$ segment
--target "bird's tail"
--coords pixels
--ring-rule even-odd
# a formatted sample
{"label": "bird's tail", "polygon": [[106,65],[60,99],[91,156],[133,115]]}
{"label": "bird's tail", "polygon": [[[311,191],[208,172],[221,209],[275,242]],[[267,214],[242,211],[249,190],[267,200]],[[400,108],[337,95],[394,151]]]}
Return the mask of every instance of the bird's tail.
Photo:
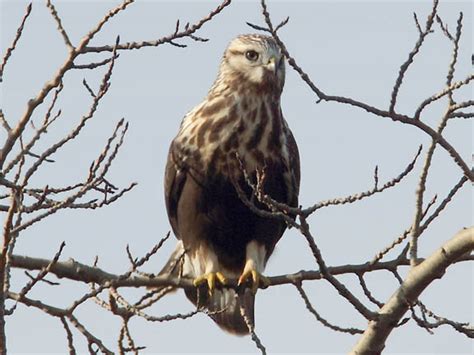
{"label": "bird's tail", "polygon": [[[158,274],[158,276],[162,276],[177,277],[182,276],[183,272],[182,267],[183,263],[182,262],[184,255],[185,251],[182,243],[178,242],[177,246],[162,269]],[[172,286],[164,286],[160,287],[149,287],[149,289],[152,289],[154,293],[162,292],[166,294],[176,290],[176,288]]]}
{"label": "bird's tail", "polygon": [[255,296],[250,289],[246,288],[241,293],[237,293],[234,289],[227,288],[215,289],[210,296],[205,286],[202,288],[194,289],[185,291],[188,298],[198,307],[203,307],[207,309],[210,317],[224,330],[237,335],[244,335],[248,334],[250,329],[254,324],[254,310]]}
{"label": "bird's tail", "polygon": [[185,254],[185,250],[183,245],[181,241],[179,241],[175,249],[170,256],[167,262],[159,273],[158,276],[167,276],[167,275],[176,277],[184,275],[183,266],[184,259]]}
{"label": "bird's tail", "polygon": [[[255,296],[248,287],[238,293],[234,289],[228,288],[221,288],[215,289],[210,296],[206,284],[202,287],[184,290],[187,297],[197,308],[206,309],[209,316],[224,330],[237,335],[245,335],[249,333],[249,327],[253,327],[254,323],[254,310]],[[176,277],[180,276],[192,278],[196,278],[200,274],[202,270],[195,270],[185,253],[184,245],[179,240],[176,248],[159,274],[164,276],[166,275]],[[173,290],[173,287],[162,288],[163,292],[169,292]]]}

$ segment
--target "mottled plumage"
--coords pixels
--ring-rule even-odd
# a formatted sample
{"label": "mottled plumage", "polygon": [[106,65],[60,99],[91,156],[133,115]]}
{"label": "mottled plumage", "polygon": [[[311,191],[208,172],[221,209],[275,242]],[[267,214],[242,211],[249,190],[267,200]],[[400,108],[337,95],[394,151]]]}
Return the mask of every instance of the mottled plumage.
{"label": "mottled plumage", "polygon": [[[242,35],[233,40],[225,51],[217,78],[205,99],[184,117],[177,135],[171,144],[165,175],[165,198],[169,219],[175,234],[179,240],[178,247],[161,273],[177,273],[176,260],[186,251],[182,269],[184,276],[195,278],[199,284],[206,280],[211,289],[213,280],[224,282],[222,275],[228,278],[240,278],[244,283],[251,275],[253,283],[259,283],[258,275],[263,272],[266,263],[286,228],[285,223],[276,219],[260,217],[249,209],[238,196],[234,183],[238,183],[247,196],[260,208],[267,209],[256,201],[244,179],[239,161],[254,182],[257,169],[265,169],[264,191],[274,199],[297,207],[300,177],[298,150],[292,134],[281,112],[280,99],[285,77],[284,60],[277,45],[271,37],[259,35]],[[209,293],[197,289],[186,291],[188,299],[216,313],[210,316],[224,329],[239,334],[248,334],[248,327],[241,315],[241,306],[252,323],[254,315],[254,294],[249,288],[238,297],[233,289],[218,288]]]}

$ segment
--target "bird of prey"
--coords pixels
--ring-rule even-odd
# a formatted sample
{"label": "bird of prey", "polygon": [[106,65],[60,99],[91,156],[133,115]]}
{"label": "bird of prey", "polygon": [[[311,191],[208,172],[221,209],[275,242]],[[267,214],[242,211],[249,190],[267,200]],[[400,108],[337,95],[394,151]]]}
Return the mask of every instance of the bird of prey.
{"label": "bird of prey", "polygon": [[[195,289],[185,291],[187,296],[197,307],[205,310],[221,328],[232,333],[243,335],[249,333],[250,324],[254,325],[254,301],[257,288],[268,281],[262,274],[269,258],[286,228],[285,221],[265,216],[249,206],[249,200],[257,209],[269,211],[269,207],[256,199],[248,181],[256,184],[258,172],[264,171],[265,177],[261,183],[264,193],[276,201],[297,207],[300,179],[299,155],[296,143],[280,108],[280,100],[285,78],[284,58],[273,37],[255,34],[238,36],[231,41],[224,53],[217,78],[208,93],[207,97],[184,117],[177,135],[171,143],[165,174],[165,197],[168,216],[174,233],[178,239],[178,245],[160,274],[180,275],[194,279]],[[229,278],[237,279],[243,293],[231,288],[216,286],[216,282],[225,285]],[[245,194],[247,204],[242,200]]]}

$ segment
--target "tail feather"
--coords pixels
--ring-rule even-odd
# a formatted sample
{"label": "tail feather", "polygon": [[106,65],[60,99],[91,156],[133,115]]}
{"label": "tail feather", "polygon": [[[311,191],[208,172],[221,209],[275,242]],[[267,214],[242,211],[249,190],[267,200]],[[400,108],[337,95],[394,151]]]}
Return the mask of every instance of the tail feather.
{"label": "tail feather", "polygon": [[185,250],[183,245],[181,241],[179,241],[175,249],[170,256],[167,262],[159,273],[160,276],[164,276],[168,275],[173,276],[180,276],[182,272],[182,259],[185,254]]}
{"label": "tail feather", "polygon": [[[236,290],[228,288],[216,289],[209,295],[206,286],[198,288],[185,290],[186,297],[197,307],[207,309],[210,317],[224,330],[237,335],[245,335],[249,333],[249,326],[253,327],[254,323],[254,312],[255,296],[250,289],[244,289],[241,293],[237,293]],[[181,276],[195,278],[200,271],[194,269],[189,260],[183,260],[183,256],[187,258],[183,244],[179,241],[176,248],[171,255],[167,262],[159,273],[159,275],[176,277]],[[159,289],[165,289],[165,287]]]}
{"label": "tail feather", "polygon": [[[182,243],[178,242],[177,246],[170,256],[167,262],[158,274],[158,276],[164,276],[177,277],[181,275],[182,269],[181,265],[181,261],[184,255],[184,248]],[[160,287],[148,287],[156,293],[169,289],[166,293],[176,290],[176,288],[169,286],[164,286]]]}
{"label": "tail feather", "polygon": [[234,289],[217,289],[209,296],[205,288],[193,290],[186,290],[186,294],[193,304],[199,307],[205,307],[209,312],[209,316],[224,330],[237,335],[245,335],[249,333],[249,326],[254,326],[254,310],[255,296],[249,289],[245,289],[242,294],[238,294]]}

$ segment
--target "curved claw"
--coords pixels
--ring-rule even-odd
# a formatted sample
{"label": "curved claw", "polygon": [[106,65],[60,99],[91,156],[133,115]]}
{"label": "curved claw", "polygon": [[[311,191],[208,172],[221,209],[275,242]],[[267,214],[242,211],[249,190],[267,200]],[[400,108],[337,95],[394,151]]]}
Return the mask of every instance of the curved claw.
{"label": "curved claw", "polygon": [[199,276],[193,280],[193,284],[196,288],[197,287],[205,283],[207,283],[209,295],[212,296],[212,294],[215,288],[216,282],[216,281],[220,283],[222,285],[226,285],[227,283],[227,278],[220,272],[209,272],[211,273],[204,274],[200,276]]}
{"label": "curved claw", "polygon": [[238,283],[239,286],[243,284],[248,281],[252,282],[251,283],[251,290],[255,295],[259,287],[261,287],[265,288],[269,286],[270,282],[268,278],[260,273],[254,269],[248,269],[243,272],[239,278]]}

